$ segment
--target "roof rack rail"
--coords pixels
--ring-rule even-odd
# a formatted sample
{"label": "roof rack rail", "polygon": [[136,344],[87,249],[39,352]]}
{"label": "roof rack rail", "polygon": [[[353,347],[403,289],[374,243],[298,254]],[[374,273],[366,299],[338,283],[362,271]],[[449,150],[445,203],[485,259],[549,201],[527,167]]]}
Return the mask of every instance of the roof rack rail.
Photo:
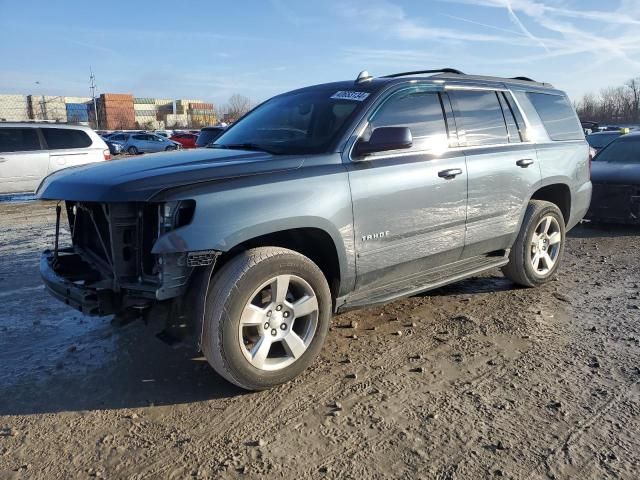
{"label": "roof rack rail", "polygon": [[461,75],[466,75],[461,71],[456,69],[450,68],[440,68],[442,69],[426,70],[412,71],[392,74],[381,77],[384,78],[396,78],[398,77],[432,73],[449,73]]}
{"label": "roof rack rail", "polygon": [[534,80],[529,77],[523,76],[518,76],[516,77],[512,77],[509,79],[514,80],[518,80],[531,82],[540,83]]}

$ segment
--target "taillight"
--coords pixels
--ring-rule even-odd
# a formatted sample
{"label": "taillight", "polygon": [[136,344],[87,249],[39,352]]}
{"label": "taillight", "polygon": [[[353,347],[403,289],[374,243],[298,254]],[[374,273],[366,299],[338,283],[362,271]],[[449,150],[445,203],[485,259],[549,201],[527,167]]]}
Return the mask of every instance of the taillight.
{"label": "taillight", "polygon": [[594,148],[590,146],[589,149],[589,161],[588,166],[589,174],[589,178],[591,178],[592,172],[592,162],[594,157],[596,156],[597,152]]}
{"label": "taillight", "polygon": [[111,155],[109,149],[104,149],[103,152],[104,160],[107,161],[111,160]]}

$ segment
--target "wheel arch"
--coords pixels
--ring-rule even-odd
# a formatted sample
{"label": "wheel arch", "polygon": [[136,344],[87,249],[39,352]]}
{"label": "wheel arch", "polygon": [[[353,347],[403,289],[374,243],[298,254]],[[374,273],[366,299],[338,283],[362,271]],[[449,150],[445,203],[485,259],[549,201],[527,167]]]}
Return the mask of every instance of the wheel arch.
{"label": "wheel arch", "polygon": [[553,183],[551,184],[539,187],[531,196],[529,200],[538,200],[547,201],[556,205],[562,213],[565,225],[568,225],[570,221],[571,211],[571,191],[569,186],[564,183]]}
{"label": "wheel arch", "polygon": [[297,252],[309,258],[320,268],[327,280],[333,297],[335,298],[340,295],[342,281],[344,277],[343,266],[335,240],[326,230],[316,227],[297,227],[263,233],[243,240],[233,245],[229,249],[222,253],[217,262],[216,269],[221,267],[228,261],[240,252],[259,247],[277,247],[286,248]]}

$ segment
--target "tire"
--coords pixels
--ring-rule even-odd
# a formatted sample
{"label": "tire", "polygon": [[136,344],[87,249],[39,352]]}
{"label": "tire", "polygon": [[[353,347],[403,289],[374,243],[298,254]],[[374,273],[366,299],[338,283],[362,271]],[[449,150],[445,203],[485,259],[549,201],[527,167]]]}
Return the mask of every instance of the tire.
{"label": "tire", "polygon": [[[327,281],[320,269],[308,258],[291,250],[273,247],[261,247],[242,252],[225,264],[212,278],[205,301],[201,345],[206,358],[216,372],[231,383],[248,390],[263,390],[286,382],[297,376],[309,366],[320,351],[328,330],[331,316],[332,300]],[[287,279],[286,301],[278,302],[279,285],[285,285],[283,279]],[[315,304],[317,311],[306,314]],[[267,354],[260,355],[261,347],[265,347]],[[295,310],[304,315],[296,316]]]}
{"label": "tire", "polygon": [[[509,255],[509,263],[501,269],[503,274],[515,283],[527,287],[533,287],[541,285],[549,281],[555,276],[563,255],[565,243],[565,225],[563,215],[556,205],[547,201],[533,200],[528,204],[520,231],[512,248]],[[536,254],[539,258],[536,268]],[[549,261],[545,258],[545,254],[549,257]],[[548,224],[548,231],[544,231]]]}
{"label": "tire", "polygon": [[169,146],[165,148],[165,151],[171,151],[176,150],[176,147]]}
{"label": "tire", "polygon": [[139,153],[138,149],[134,146],[130,146],[127,150],[127,152],[131,155],[137,155]]}

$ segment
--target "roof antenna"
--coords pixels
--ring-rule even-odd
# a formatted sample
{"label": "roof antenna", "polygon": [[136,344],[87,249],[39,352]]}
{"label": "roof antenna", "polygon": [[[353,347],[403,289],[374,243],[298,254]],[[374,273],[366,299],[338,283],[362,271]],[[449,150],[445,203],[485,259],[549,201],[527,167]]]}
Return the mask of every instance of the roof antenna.
{"label": "roof antenna", "polygon": [[359,73],[357,78],[355,82],[357,84],[366,82],[372,80],[373,78],[369,73],[368,71],[364,70]]}

